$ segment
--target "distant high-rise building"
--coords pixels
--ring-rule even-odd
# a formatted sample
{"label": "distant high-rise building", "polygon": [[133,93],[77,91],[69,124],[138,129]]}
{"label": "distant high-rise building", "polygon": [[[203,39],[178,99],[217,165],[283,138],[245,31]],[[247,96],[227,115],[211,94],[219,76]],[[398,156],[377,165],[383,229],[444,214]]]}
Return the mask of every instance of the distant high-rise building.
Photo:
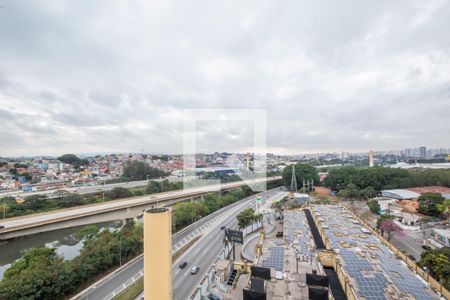
{"label": "distant high-rise building", "polygon": [[372,167],[370,168],[374,167],[374,154],[372,150],[370,150],[368,154],[369,162],[369,167]]}
{"label": "distant high-rise building", "polygon": [[419,148],[419,153],[421,158],[426,158],[427,156],[427,150],[425,146],[423,146]]}

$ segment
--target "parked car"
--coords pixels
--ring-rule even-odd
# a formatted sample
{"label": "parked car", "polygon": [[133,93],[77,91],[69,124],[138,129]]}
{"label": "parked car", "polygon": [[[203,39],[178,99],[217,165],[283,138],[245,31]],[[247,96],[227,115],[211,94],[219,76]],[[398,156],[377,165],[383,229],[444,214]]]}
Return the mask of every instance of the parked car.
{"label": "parked car", "polygon": [[221,226],[220,229],[223,230],[227,227],[224,226]]}
{"label": "parked car", "polygon": [[426,245],[422,245],[422,248],[425,250],[432,250],[432,248],[430,246]]}
{"label": "parked car", "polygon": [[179,265],[180,270],[181,269],[182,269],[186,267],[187,266],[187,262],[185,261],[183,262]]}
{"label": "parked car", "polygon": [[407,255],[407,257],[413,261],[417,261],[416,260],[415,256],[414,256],[410,254],[411,255]]}
{"label": "parked car", "polygon": [[6,227],[4,225],[0,225],[0,229],[2,229]]}
{"label": "parked car", "polygon": [[207,297],[208,299],[213,300],[221,300],[220,297],[217,296],[212,294],[209,294]]}
{"label": "parked car", "polygon": [[190,272],[191,274],[195,274],[199,271],[200,267],[199,266],[196,266],[192,267],[192,268]]}

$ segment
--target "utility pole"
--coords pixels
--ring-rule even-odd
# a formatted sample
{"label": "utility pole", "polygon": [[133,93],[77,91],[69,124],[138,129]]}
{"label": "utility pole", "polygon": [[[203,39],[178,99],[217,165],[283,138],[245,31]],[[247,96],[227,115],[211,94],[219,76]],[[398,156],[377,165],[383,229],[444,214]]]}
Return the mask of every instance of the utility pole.
{"label": "utility pole", "polygon": [[102,200],[104,203],[105,199],[105,180],[103,180],[103,184],[102,195]]}

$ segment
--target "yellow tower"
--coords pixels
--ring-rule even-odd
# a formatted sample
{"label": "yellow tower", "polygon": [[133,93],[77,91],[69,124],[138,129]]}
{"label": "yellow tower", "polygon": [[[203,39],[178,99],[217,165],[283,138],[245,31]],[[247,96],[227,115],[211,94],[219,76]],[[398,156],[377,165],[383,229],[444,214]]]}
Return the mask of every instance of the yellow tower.
{"label": "yellow tower", "polygon": [[145,211],[144,216],[144,296],[145,300],[172,300],[172,237],[171,210],[168,208],[153,208]]}

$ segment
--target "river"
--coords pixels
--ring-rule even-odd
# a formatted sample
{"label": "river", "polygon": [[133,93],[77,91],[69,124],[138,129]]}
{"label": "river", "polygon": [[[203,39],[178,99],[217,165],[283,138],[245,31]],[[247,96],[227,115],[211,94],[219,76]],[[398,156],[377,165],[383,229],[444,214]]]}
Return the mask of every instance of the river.
{"label": "river", "polygon": [[[2,242],[0,242],[0,280],[3,279],[4,272],[7,270],[16,259],[20,258],[23,252],[29,248],[46,246],[55,248],[57,253],[62,256],[66,260],[70,260],[78,255],[85,242],[77,240],[74,236],[75,233],[85,226],[78,226],[80,227],[75,227],[48,232],[22,237]],[[109,222],[105,223],[101,223],[95,224],[102,230],[106,229],[110,230],[121,225],[117,222]]]}

